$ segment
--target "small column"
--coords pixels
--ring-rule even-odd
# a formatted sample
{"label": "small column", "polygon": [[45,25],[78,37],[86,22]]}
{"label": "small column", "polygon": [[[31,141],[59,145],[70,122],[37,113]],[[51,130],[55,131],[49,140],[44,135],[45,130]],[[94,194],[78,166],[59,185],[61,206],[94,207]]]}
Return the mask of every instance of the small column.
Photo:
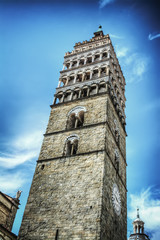
{"label": "small column", "polygon": [[73,98],[73,93],[74,93],[72,89],[71,94],[70,100],[74,99]]}
{"label": "small column", "polygon": [[67,86],[69,81],[69,77],[68,76],[65,84],[65,86]]}
{"label": "small column", "polygon": [[84,66],[86,64],[87,60],[87,58],[85,58],[84,61]]}
{"label": "small column", "polygon": [[66,65],[64,63],[63,65],[63,69],[61,70],[65,70]]}
{"label": "small column", "polygon": [[65,94],[63,93],[61,102],[65,102],[64,101]]}
{"label": "small column", "polygon": [[69,68],[73,67],[72,66],[72,62],[71,60]]}
{"label": "small column", "polygon": [[58,85],[58,89],[60,87],[62,80],[63,79],[59,79]]}
{"label": "small column", "polygon": [[53,101],[53,105],[57,104],[56,103],[57,97],[55,96]]}
{"label": "small column", "polygon": [[96,88],[96,94],[98,94],[98,91],[99,87],[97,83]]}
{"label": "small column", "polygon": [[74,143],[72,143],[71,150],[71,155],[73,155],[74,145]]}
{"label": "small column", "polygon": [[100,60],[102,60],[102,55],[104,54],[100,53]]}
{"label": "small column", "polygon": [[98,77],[100,77],[101,73],[101,69],[99,67],[98,72]]}
{"label": "small column", "polygon": [[85,73],[83,73],[82,76],[82,82],[83,82],[85,77]]}
{"label": "small column", "polygon": [[81,96],[82,89],[81,91],[80,89],[78,97],[79,99]]}
{"label": "small column", "polygon": [[92,62],[94,62],[94,60],[95,56],[93,54],[92,58]]}
{"label": "small column", "polygon": [[77,128],[78,122],[78,117],[76,115],[75,127],[76,128]]}
{"label": "small column", "polygon": [[79,58],[77,61],[77,68],[79,66],[80,60]]}
{"label": "small column", "polygon": [[88,86],[87,95],[88,96],[89,96],[90,90],[90,86]]}
{"label": "small column", "polygon": [[109,66],[107,66],[106,69],[106,75],[109,76]]}
{"label": "small column", "polygon": [[93,71],[91,69],[90,74],[90,79],[92,79]]}
{"label": "small column", "polygon": [[75,73],[74,79],[74,83],[73,81],[74,85],[76,83],[77,75]]}

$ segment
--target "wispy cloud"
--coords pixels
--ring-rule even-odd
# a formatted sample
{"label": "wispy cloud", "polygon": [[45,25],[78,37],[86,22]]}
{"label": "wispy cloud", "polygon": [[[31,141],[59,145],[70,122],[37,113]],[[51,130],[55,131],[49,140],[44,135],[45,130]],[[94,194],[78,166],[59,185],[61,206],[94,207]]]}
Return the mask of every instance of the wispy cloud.
{"label": "wispy cloud", "polygon": [[156,34],[149,34],[148,39],[151,40],[155,39],[160,37],[160,33]]}
{"label": "wispy cloud", "polygon": [[127,66],[128,70],[127,82],[137,82],[143,80],[143,77],[146,72],[147,72],[149,63],[149,57],[143,55],[139,53],[133,53],[124,60],[124,64]]}
{"label": "wispy cloud", "polygon": [[129,50],[127,49],[129,48],[123,47],[119,49],[117,47],[116,53],[118,58],[119,57],[125,57],[127,54]]}
{"label": "wispy cloud", "polygon": [[100,0],[99,3],[99,7],[102,8],[111,3],[117,0]]}
{"label": "wispy cloud", "polygon": [[26,183],[26,178],[24,174],[25,173],[15,172],[14,173],[6,174],[1,175],[0,178],[1,187],[1,191],[5,193],[14,194],[15,196],[16,191],[20,189],[21,189],[21,188],[25,181]]}
{"label": "wispy cloud", "polygon": [[109,33],[110,37],[118,39],[125,39],[122,37],[117,35],[111,34],[110,35]]}
{"label": "wispy cloud", "polygon": [[30,161],[34,158],[37,157],[40,149],[40,145],[42,141],[42,136],[43,136],[41,131],[36,131],[31,134],[27,135],[21,136],[11,141],[13,142],[9,143],[5,152],[0,152],[0,166],[4,168],[13,168],[24,163],[28,161]]}
{"label": "wispy cloud", "polygon": [[145,222],[146,231],[153,232],[153,240],[159,240],[160,232],[159,228],[160,224],[160,199],[156,196],[158,196],[157,192],[153,191],[152,187],[147,189],[140,192],[142,193],[136,194],[131,194],[130,197],[130,210],[128,211],[128,215],[131,220],[134,220],[136,216],[136,211],[137,205],[140,209],[140,215],[141,219]]}

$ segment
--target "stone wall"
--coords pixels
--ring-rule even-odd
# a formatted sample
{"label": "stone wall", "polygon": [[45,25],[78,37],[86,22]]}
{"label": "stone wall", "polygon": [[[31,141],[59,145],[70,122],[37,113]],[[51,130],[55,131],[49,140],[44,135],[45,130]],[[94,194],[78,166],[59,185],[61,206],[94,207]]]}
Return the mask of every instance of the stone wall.
{"label": "stone wall", "polygon": [[98,153],[94,153],[89,155],[68,157],[45,163],[45,166],[42,171],[42,163],[38,163],[36,169],[27,205],[25,211],[20,231],[19,239],[27,240],[31,239],[35,239],[39,240],[44,239],[55,239],[56,231],[58,230],[58,240],[81,239],[100,239],[100,217],[102,201],[102,192],[103,170],[104,152],[100,152]]}

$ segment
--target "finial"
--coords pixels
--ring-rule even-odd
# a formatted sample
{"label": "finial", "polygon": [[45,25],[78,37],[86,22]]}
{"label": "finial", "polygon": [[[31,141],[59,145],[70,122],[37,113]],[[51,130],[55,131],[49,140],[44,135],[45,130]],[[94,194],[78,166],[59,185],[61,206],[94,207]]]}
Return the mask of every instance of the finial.
{"label": "finial", "polygon": [[97,32],[102,31],[102,26],[100,24],[99,27],[97,31]]}
{"label": "finial", "polygon": [[137,218],[139,218],[139,208],[137,206]]}
{"label": "finial", "polygon": [[21,195],[22,191],[20,190],[18,190],[16,194],[16,199],[19,199]]}

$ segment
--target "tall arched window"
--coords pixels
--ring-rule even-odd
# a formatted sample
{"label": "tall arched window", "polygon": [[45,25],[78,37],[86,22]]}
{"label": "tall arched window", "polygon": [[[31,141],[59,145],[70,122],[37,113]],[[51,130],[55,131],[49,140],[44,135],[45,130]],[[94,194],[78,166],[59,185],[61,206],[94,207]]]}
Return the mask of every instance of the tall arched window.
{"label": "tall arched window", "polygon": [[119,172],[119,154],[117,148],[115,151],[115,167],[117,172]]}
{"label": "tall arched window", "polygon": [[84,113],[86,112],[86,108],[84,107],[78,106],[74,108],[68,113],[67,126],[66,125],[67,129],[70,129],[79,127],[83,126],[84,122]]}
{"label": "tall arched window", "polygon": [[117,121],[115,119],[114,121],[114,131],[115,139],[118,145],[120,144],[120,133]]}
{"label": "tall arched window", "polygon": [[67,138],[65,142],[64,155],[68,156],[75,155],[77,153],[78,147],[78,143],[79,137],[76,135],[72,135],[68,137]]}

